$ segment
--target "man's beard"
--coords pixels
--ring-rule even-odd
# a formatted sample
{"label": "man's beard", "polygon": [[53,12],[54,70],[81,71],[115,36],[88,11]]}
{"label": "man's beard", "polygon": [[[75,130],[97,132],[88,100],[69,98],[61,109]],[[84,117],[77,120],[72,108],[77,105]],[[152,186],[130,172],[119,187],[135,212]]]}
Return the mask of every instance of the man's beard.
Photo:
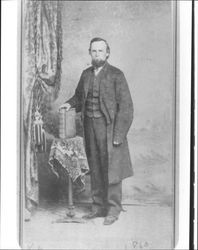
{"label": "man's beard", "polygon": [[101,67],[105,64],[106,60],[96,60],[98,59],[94,60],[93,58],[92,63],[92,65],[96,68],[97,68]]}

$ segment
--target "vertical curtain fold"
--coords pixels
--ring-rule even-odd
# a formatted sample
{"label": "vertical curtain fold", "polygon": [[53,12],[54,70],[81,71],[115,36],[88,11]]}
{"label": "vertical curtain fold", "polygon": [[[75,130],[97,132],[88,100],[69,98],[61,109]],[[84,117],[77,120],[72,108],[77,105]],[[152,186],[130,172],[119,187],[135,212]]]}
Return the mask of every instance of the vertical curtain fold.
{"label": "vertical curtain fold", "polygon": [[25,190],[26,208],[30,211],[33,204],[38,204],[39,200],[38,173],[38,167],[37,154],[35,148],[35,140],[33,135],[35,112],[39,110],[42,116],[46,115],[42,111],[42,105],[46,104],[46,102],[52,103],[57,98],[60,87],[61,79],[62,44],[61,4],[61,1],[47,1],[25,0],[24,3],[24,21],[23,28],[24,40],[22,64],[23,66],[22,89],[23,101],[23,117],[24,139],[24,160],[25,182]]}

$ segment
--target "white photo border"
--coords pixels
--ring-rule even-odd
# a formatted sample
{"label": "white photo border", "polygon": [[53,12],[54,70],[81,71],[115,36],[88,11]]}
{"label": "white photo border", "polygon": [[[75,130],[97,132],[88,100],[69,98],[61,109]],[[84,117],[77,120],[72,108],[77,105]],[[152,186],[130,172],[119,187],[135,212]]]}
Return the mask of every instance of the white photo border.
{"label": "white photo border", "polygon": [[[17,46],[18,42],[17,37],[17,18],[18,0],[11,1],[2,1],[2,48],[2,73],[1,116],[1,136],[2,140],[1,155],[1,212],[1,249],[20,249],[18,241],[18,228],[17,223],[18,219],[17,198],[18,200],[17,191],[18,184],[17,181],[17,97]],[[188,249],[189,245],[189,202],[190,168],[190,95],[191,71],[190,67],[191,63],[191,1],[180,1],[179,4],[179,39],[180,43],[179,54],[179,73],[177,77],[180,86],[179,97],[180,102],[179,109],[179,122],[180,126],[179,137],[179,206],[178,216],[179,234],[176,249]]]}

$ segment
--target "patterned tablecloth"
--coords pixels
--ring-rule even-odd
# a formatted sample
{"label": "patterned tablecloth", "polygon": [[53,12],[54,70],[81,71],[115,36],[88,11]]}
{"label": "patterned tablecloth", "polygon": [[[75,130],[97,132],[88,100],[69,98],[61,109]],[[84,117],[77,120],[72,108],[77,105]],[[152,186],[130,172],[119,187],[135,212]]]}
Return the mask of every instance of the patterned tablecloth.
{"label": "patterned tablecloth", "polygon": [[73,182],[80,185],[82,187],[86,186],[85,185],[85,174],[88,173],[89,169],[86,155],[83,142],[83,138],[78,136],[76,136],[76,137],[68,139],[54,139],[54,140],[52,144],[49,159],[49,165],[50,165],[53,172],[55,175],[59,176],[57,169],[58,168],[64,168],[69,176],[70,176]]}

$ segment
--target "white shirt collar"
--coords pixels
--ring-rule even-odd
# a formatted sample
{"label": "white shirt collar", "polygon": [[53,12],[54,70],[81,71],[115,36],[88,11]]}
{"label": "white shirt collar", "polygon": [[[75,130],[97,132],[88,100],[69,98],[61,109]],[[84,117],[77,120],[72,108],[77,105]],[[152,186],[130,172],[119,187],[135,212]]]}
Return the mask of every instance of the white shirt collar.
{"label": "white shirt collar", "polygon": [[98,75],[98,74],[106,64],[106,61],[103,66],[96,68],[94,68],[94,74],[97,75]]}

